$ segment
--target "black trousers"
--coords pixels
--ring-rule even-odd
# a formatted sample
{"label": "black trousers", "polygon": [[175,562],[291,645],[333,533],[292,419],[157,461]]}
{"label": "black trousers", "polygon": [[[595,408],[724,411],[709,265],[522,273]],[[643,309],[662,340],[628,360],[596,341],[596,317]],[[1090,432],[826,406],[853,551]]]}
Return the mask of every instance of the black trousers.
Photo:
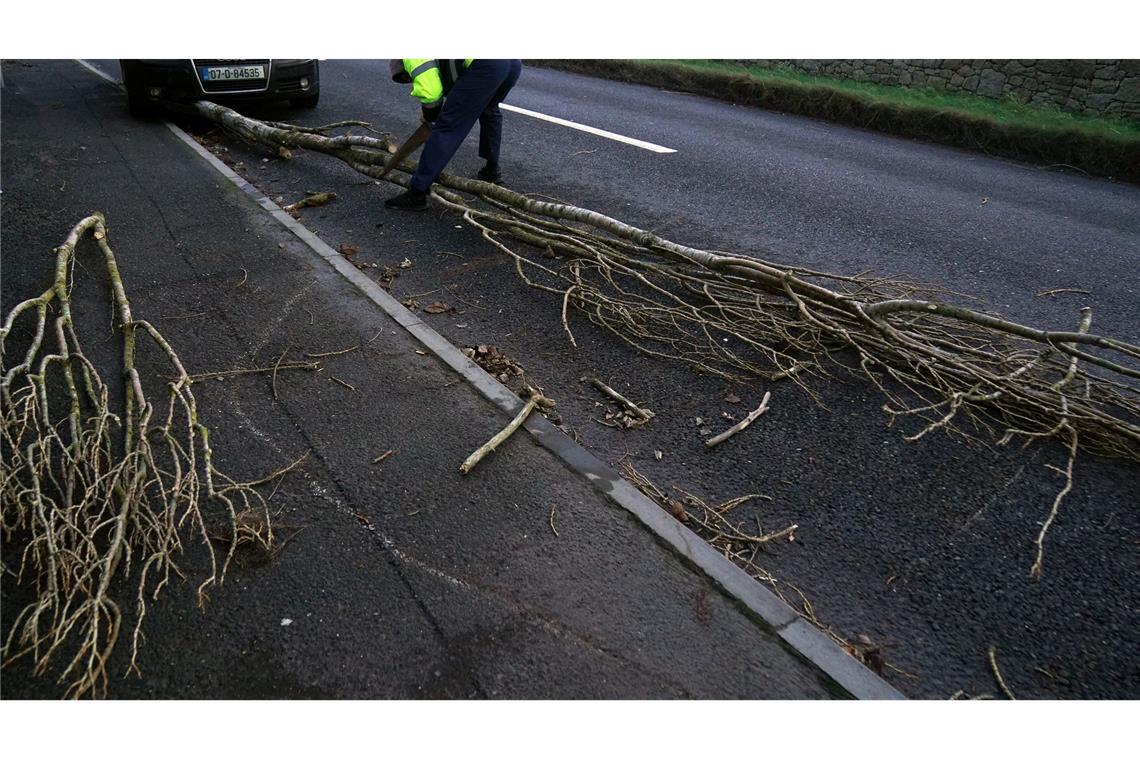
{"label": "black trousers", "polygon": [[480,125],[479,156],[495,165],[499,160],[502,116],[499,106],[518,80],[522,67],[520,59],[476,59],[459,77],[446,97],[443,107],[421,154],[417,169],[410,182],[412,188],[425,193],[452,158],[477,121]]}

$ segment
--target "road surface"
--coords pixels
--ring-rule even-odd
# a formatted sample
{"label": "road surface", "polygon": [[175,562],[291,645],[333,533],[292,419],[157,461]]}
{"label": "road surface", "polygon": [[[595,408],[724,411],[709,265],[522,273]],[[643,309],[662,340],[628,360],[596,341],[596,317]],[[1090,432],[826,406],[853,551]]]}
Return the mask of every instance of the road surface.
{"label": "road surface", "polygon": [[[887,652],[887,678],[905,693],[926,698],[998,693],[985,652],[995,646],[1005,679],[1018,697],[1136,698],[1140,682],[1136,542],[1140,526],[1133,466],[1087,457],[1078,462],[1076,483],[1049,535],[1043,579],[1029,580],[1034,538],[1062,481],[1045,466],[1065,461],[1060,446],[990,451],[936,435],[908,445],[898,429],[887,429],[874,389],[859,382],[818,387],[829,410],[822,409],[791,387],[774,386],[772,408],[754,427],[712,452],[705,452],[694,418],[715,419],[757,404],[764,386],[733,386],[640,356],[575,321],[580,348],[573,351],[559,329],[560,304],[521,285],[508,262],[452,216],[396,214],[381,207],[396,188],[377,185],[326,157],[303,154],[289,162],[228,143],[249,178],[270,194],[293,202],[309,190],[336,190],[338,202],[304,212],[302,221],[328,243],[360,246],[359,260],[392,266],[406,258],[415,263],[391,287],[400,298],[429,292],[460,307],[460,313],[423,317],[456,345],[493,344],[518,360],[558,403],[563,417],[593,452],[612,462],[626,456],[655,481],[721,500],[756,491],[773,497],[740,517],[759,520],[768,529],[798,523],[797,541],[768,551],[761,562],[776,578],[801,590],[820,620],[850,641],[862,634]],[[1019,321],[1061,329],[1075,326],[1079,307],[1091,302],[1099,331],[1135,342],[1140,334],[1140,191],[1137,187],[696,97],[528,67],[507,104],[672,149],[661,152],[513,111],[505,114],[503,165],[510,187],[586,206],[685,244],[741,252],[843,274],[872,269],[949,286]],[[383,61],[323,62],[320,108],[288,117],[310,125],[357,117],[404,135],[415,127],[418,111],[401,86],[388,82]],[[654,423],[637,431],[615,432],[593,422],[600,399],[577,380],[591,372],[657,412]],[[472,176],[480,165],[472,138],[448,169]],[[1059,287],[1089,290],[1092,294],[1035,295]],[[723,401],[730,391],[743,399],[738,406]]]}

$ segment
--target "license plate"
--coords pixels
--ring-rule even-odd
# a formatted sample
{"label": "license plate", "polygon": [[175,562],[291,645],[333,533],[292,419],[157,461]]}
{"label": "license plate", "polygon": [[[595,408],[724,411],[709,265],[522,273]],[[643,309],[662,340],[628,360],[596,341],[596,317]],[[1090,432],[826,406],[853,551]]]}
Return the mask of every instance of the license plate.
{"label": "license plate", "polygon": [[213,82],[224,81],[237,81],[263,79],[265,75],[264,65],[250,66],[203,67],[202,71],[203,81]]}

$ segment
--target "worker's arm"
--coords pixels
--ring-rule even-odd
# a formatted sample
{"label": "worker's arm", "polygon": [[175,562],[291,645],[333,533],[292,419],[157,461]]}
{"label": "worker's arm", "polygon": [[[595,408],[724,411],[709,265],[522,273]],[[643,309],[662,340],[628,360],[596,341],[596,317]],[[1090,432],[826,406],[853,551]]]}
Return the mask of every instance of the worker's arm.
{"label": "worker's arm", "polygon": [[403,59],[404,67],[412,81],[412,86],[411,96],[420,101],[423,120],[429,123],[434,122],[441,111],[444,97],[442,80],[440,74],[437,59]]}

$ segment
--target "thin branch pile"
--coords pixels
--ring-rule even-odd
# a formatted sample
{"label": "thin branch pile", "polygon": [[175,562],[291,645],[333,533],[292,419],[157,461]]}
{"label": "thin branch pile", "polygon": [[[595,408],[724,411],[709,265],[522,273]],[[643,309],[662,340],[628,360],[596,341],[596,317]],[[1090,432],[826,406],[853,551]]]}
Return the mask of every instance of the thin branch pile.
{"label": "thin branch pile", "polygon": [[[107,667],[133,596],[135,606],[128,672],[139,672],[137,661],[147,607],[171,581],[184,577],[175,559],[188,535],[200,536],[210,571],[196,588],[200,604],[211,586],[221,583],[238,546],[245,543],[267,549],[274,541],[266,502],[252,487],[258,483],[236,483],[214,465],[208,430],[201,422],[190,378],[173,348],[151,323],[133,316],[101,212],[81,220],[55,252],[54,280],[46,292],[13,306],[0,329],[3,413],[0,422],[0,521],[6,545],[22,544],[18,557],[6,557],[5,569],[35,592],[11,624],[3,649],[4,663],[29,657],[40,674],[60,659],[67,696],[105,696],[108,683]],[[115,334],[121,342],[121,387],[111,387],[81,346],[72,312],[76,247],[89,235],[99,247],[113,302]],[[175,372],[156,397],[145,390],[152,381],[137,360],[141,346],[151,343]],[[220,557],[209,541],[210,531],[225,533],[228,547]]]}
{"label": "thin branch pile", "polygon": [[[494,185],[444,174],[432,192],[440,204],[461,214],[486,240],[513,259],[517,273],[527,285],[554,295],[562,304],[562,326],[575,346],[569,307],[640,352],[686,363],[697,370],[732,380],[792,381],[819,400],[807,380],[841,373],[865,376],[882,392],[890,421],[914,419],[911,442],[939,430],[990,443],[1057,438],[1071,453],[1067,468],[1058,470],[1071,485],[1073,460],[1078,450],[1140,462],[1140,346],[1094,333],[1090,307],[1076,315],[1072,329],[1042,330],[948,302],[949,292],[899,279],[820,272],[761,259],[684,246],[588,209],[540,200]],[[299,148],[330,154],[366,176],[379,178],[391,151],[391,137],[324,134],[332,130],[263,123],[208,102],[198,102],[196,112],[246,140],[277,150]],[[387,180],[406,185],[407,179],[392,172]],[[407,161],[399,169],[406,174],[415,168]],[[1032,572],[1040,573],[1040,554]]]}

